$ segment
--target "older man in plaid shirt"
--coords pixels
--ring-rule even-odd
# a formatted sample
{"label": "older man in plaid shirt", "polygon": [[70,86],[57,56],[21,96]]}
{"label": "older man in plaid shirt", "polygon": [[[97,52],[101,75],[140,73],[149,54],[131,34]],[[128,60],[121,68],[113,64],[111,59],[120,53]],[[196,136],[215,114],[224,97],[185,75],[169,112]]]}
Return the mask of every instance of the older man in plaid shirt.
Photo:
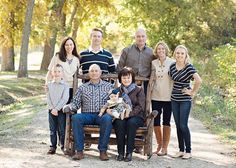
{"label": "older man in plaid shirt", "polygon": [[84,148],[84,132],[83,125],[100,125],[100,130],[99,143],[98,148],[100,152],[100,160],[109,160],[106,152],[109,141],[110,135],[112,128],[112,116],[106,113],[100,117],[98,115],[101,108],[105,104],[109,97],[109,91],[114,88],[111,83],[101,80],[101,68],[96,64],[92,64],[89,69],[89,73],[90,81],[81,85],[78,89],[74,98],[71,104],[69,104],[70,109],[77,109],[81,108],[81,113],[76,114],[72,116],[72,125],[75,142],[75,147],[76,153],[73,157],[74,160],[80,160],[84,158],[83,152]]}

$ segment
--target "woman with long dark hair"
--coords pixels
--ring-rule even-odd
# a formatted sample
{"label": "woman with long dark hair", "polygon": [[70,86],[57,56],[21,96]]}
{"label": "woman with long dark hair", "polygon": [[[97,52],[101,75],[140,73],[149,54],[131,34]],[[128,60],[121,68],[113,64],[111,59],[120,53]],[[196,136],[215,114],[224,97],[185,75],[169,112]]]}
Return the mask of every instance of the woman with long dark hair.
{"label": "woman with long dark hair", "polygon": [[[73,76],[76,72],[80,65],[79,56],[77,52],[77,50],[75,42],[72,37],[66,37],[62,42],[60,47],[60,51],[56,53],[56,55],[52,58],[48,68],[48,73],[47,71],[45,86],[47,87],[48,82],[51,81],[52,81],[52,75],[53,67],[54,67],[58,64],[62,66],[63,72],[63,80],[68,86],[69,84],[69,99],[67,103],[67,104],[70,103],[71,100],[73,96]],[[63,126],[60,128],[64,128],[63,130],[58,130],[58,133],[60,133],[60,136],[58,137],[62,137],[60,140],[61,149],[64,151],[65,128],[66,127],[66,116],[64,113],[60,115],[63,115]],[[58,111],[61,113],[62,113],[62,111]]]}

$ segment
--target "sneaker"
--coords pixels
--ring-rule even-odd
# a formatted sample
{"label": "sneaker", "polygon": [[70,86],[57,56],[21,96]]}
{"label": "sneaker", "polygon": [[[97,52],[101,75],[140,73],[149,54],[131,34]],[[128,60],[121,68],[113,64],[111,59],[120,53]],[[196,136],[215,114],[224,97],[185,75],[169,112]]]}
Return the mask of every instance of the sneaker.
{"label": "sneaker", "polygon": [[183,157],[184,156],[184,152],[180,152],[182,151],[178,152],[174,155],[171,157],[176,158]]}
{"label": "sneaker", "polygon": [[50,147],[49,152],[48,150],[47,154],[55,154],[56,153],[56,149],[52,147]]}
{"label": "sneaker", "polygon": [[188,159],[192,158],[192,157],[191,153],[185,153],[182,158],[183,159]]}

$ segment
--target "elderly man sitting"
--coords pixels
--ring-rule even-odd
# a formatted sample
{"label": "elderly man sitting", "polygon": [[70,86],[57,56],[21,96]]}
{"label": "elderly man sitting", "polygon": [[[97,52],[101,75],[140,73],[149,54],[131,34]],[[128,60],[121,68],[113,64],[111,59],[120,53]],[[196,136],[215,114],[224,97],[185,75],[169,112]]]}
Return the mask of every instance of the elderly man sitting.
{"label": "elderly man sitting", "polygon": [[72,159],[76,160],[80,160],[84,158],[83,149],[84,151],[84,125],[100,125],[100,130],[99,143],[98,148],[100,152],[100,160],[109,160],[108,156],[106,152],[107,150],[111,132],[112,128],[112,116],[106,113],[100,117],[98,114],[103,105],[105,104],[109,97],[109,91],[114,88],[112,84],[105,81],[101,80],[101,71],[100,67],[96,64],[92,64],[89,69],[89,73],[90,81],[81,85],[78,89],[74,97],[72,102],[66,107],[71,109],[69,110],[77,109],[81,108],[81,113],[76,114],[72,116],[72,127],[74,136],[75,144],[75,148],[76,152]]}

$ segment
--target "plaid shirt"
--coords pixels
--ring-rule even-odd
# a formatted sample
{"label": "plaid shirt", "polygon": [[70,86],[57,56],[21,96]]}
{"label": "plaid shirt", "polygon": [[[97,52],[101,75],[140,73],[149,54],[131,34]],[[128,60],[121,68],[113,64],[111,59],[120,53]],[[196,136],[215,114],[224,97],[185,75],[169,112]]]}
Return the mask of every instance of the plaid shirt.
{"label": "plaid shirt", "polygon": [[94,84],[90,82],[85,83],[80,86],[77,91],[75,95],[71,104],[71,106],[73,109],[77,109],[81,108],[81,112],[98,113],[100,110],[106,103],[109,97],[109,92],[112,88],[113,90],[113,85],[110,83],[105,81],[99,80],[101,81],[97,84]]}

